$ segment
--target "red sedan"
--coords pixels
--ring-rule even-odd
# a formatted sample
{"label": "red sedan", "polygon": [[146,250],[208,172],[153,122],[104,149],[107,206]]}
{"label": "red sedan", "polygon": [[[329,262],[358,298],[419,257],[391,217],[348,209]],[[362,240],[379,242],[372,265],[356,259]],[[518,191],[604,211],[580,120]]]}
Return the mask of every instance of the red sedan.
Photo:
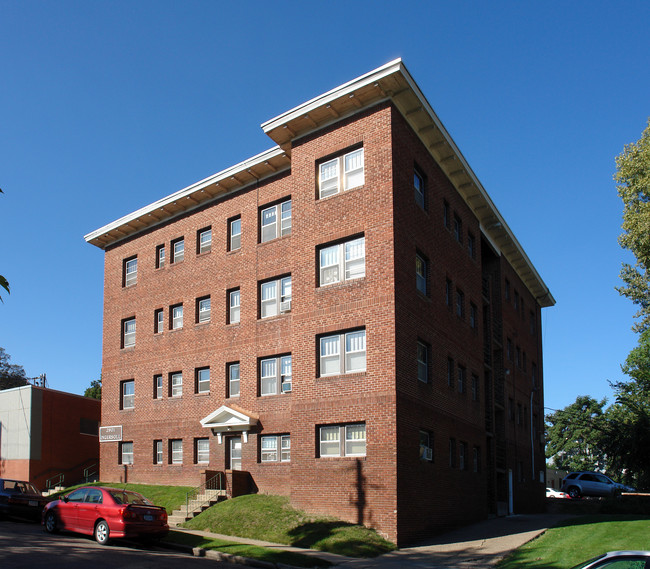
{"label": "red sedan", "polygon": [[165,508],[153,505],[149,500],[140,494],[129,490],[94,486],[79,488],[57,500],[47,504],[43,511],[42,521],[46,531],[52,534],[62,529],[93,536],[99,544],[106,545],[111,538],[128,537],[144,537],[159,538],[165,536],[169,530]]}

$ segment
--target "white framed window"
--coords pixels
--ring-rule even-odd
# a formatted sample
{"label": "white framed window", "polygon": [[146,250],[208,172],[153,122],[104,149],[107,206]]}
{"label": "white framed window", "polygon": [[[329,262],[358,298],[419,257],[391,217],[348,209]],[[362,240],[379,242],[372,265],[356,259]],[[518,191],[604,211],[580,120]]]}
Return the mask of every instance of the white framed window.
{"label": "white framed window", "polygon": [[196,463],[200,464],[204,464],[209,463],[209,438],[196,438],[195,441],[195,451]]}
{"label": "white framed window", "polygon": [[133,257],[124,261],[124,279],[123,286],[128,287],[136,284],[137,280],[137,257]]}
{"label": "white framed window", "polygon": [[319,169],[319,195],[321,199],[347,190],[364,185],[364,150],[361,148],[320,164]]}
{"label": "white framed window", "polygon": [[163,464],[163,440],[154,440],[153,451],[153,460],[154,464]]}
{"label": "white framed window", "polygon": [[366,370],[366,330],[358,330],[345,333],[325,336],[320,338],[320,376],[336,375],[338,374],[362,372]]}
{"label": "white framed window", "polygon": [[199,230],[197,234],[197,253],[199,254],[206,253],[211,251],[212,241],[212,233],[211,228],[204,228],[206,229]]}
{"label": "white framed window", "polygon": [[275,280],[263,282],[260,286],[260,319],[276,316],[280,313],[285,313],[291,311],[291,298],[292,292],[291,276]]}
{"label": "white framed window", "polygon": [[237,363],[228,364],[228,397],[238,397],[240,394],[240,365],[237,361]]}
{"label": "white framed window", "polygon": [[123,321],[122,340],[122,344],[123,348],[133,347],[135,345],[136,335],[136,321],[135,317]]}
{"label": "white framed window", "polygon": [[210,393],[210,368],[202,368],[196,370],[196,393]]}
{"label": "white framed window", "polygon": [[169,442],[169,449],[170,460],[169,460],[171,464],[183,464],[183,443],[182,439],[171,439]]}
{"label": "white framed window", "polygon": [[180,329],[183,327],[183,306],[182,304],[173,306],[171,308],[171,330]]}
{"label": "white framed window", "polygon": [[120,464],[132,465],[134,456],[133,447],[133,442],[120,442]]}
{"label": "white framed window", "polygon": [[170,374],[170,397],[181,397],[183,388],[183,381],[182,372],[176,372]]}
{"label": "white framed window", "polygon": [[121,409],[130,409],[134,408],[134,380],[121,381]]}
{"label": "white framed window", "polygon": [[432,437],[430,433],[421,429],[419,432],[419,456],[420,460],[432,462],[433,460],[433,448]]}
{"label": "white framed window", "polygon": [[287,200],[283,202],[261,210],[261,235],[260,242],[266,242],[277,238],[283,236],[291,234],[292,219],[291,200]]}
{"label": "white framed window", "polygon": [[416,254],[415,262],[416,282],[416,287],[418,291],[425,295],[429,294],[428,293],[427,280],[427,261],[421,254]]}
{"label": "white framed window", "polygon": [[154,378],[154,399],[162,399],[163,395],[163,376],[161,375],[155,375]]}
{"label": "white framed window", "polygon": [[237,250],[241,248],[241,239],[242,231],[241,218],[236,218],[229,221],[229,251]]}
{"label": "white framed window", "polygon": [[260,395],[265,396],[291,392],[292,388],[292,360],[291,355],[268,358],[260,360]]}
{"label": "white framed window", "polygon": [[321,248],[319,254],[319,264],[320,286],[323,286],[344,281],[365,277],[365,237],[361,237],[346,242],[327,246]]}
{"label": "white framed window", "polygon": [[155,329],[154,333],[158,334],[162,333],[164,329],[164,313],[163,309],[157,309],[155,312],[154,323]]}
{"label": "white framed window", "polygon": [[156,248],[156,269],[164,267],[165,261],[165,246],[163,243],[162,245],[158,245]]}
{"label": "white framed window", "polygon": [[290,440],[290,435],[285,435],[261,436],[260,458],[261,462],[289,462],[291,445]]}
{"label": "white framed window", "polygon": [[197,299],[197,322],[202,323],[209,322],[211,318],[211,301],[210,297],[203,298]]}
{"label": "white framed window", "polygon": [[229,319],[228,323],[231,324],[240,322],[240,288],[235,290],[229,291],[228,295],[229,301]]}
{"label": "white framed window", "polygon": [[417,374],[418,380],[424,383],[428,383],[429,379],[429,349],[428,345],[423,342],[419,341],[417,343]]}
{"label": "white framed window", "polygon": [[414,168],[414,182],[415,200],[418,205],[423,209],[425,209],[425,180],[423,174],[417,169],[419,168]]}
{"label": "white framed window", "polygon": [[171,263],[177,263],[184,261],[184,238],[180,238],[175,240],[171,242],[172,248],[172,256]]}
{"label": "white framed window", "polygon": [[361,456],[366,456],[366,427],[365,423],[360,423],[356,424],[342,425],[321,426],[319,429],[319,445],[320,457]]}

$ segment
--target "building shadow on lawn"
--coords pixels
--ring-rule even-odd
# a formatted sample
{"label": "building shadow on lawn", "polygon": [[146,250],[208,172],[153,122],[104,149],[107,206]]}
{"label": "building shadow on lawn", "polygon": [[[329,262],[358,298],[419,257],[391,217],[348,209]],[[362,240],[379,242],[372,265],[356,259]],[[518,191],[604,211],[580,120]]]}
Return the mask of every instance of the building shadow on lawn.
{"label": "building shadow on lawn", "polygon": [[289,531],[292,546],[309,549],[322,542],[327,541],[327,552],[352,557],[374,557],[393,550],[393,545],[387,542],[379,542],[379,540],[369,540],[356,537],[348,533],[345,529],[358,527],[354,524],[341,521],[317,521],[303,524]]}

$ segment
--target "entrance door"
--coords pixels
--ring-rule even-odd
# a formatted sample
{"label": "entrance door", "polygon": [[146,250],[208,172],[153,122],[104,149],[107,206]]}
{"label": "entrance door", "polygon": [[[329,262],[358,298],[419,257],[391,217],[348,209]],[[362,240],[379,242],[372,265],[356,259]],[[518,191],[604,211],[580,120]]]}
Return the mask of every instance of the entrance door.
{"label": "entrance door", "polygon": [[229,438],[229,470],[241,470],[242,464],[241,457],[242,459],[242,440],[241,436],[234,436]]}

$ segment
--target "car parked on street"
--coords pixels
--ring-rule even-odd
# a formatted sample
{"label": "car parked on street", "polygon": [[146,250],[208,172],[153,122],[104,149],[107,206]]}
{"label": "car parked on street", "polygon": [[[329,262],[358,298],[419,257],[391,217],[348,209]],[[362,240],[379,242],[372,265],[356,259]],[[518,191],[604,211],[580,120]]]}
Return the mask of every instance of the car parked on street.
{"label": "car parked on street", "polygon": [[554,488],[547,487],[546,490],[546,497],[548,498],[552,498],[567,499],[570,497],[567,493],[553,489]]}
{"label": "car parked on street", "polygon": [[99,544],[105,545],[113,538],[160,538],[165,536],[169,530],[165,508],[153,505],[147,498],[134,491],[96,486],[79,488],[48,504],[43,510],[42,521],[47,533],[54,533],[60,530],[66,530],[93,536]]}
{"label": "car parked on street", "polygon": [[36,521],[40,520],[41,513],[48,501],[30,482],[18,480],[0,478],[0,515],[8,515],[29,518]]}
{"label": "car parked on street", "polygon": [[616,569],[650,569],[650,551],[614,551],[596,557],[580,564],[571,569],[603,569],[607,568]]}
{"label": "car parked on street", "polygon": [[619,494],[622,492],[632,492],[636,491],[632,488],[615,482],[608,477],[600,473],[585,471],[573,472],[569,474],[563,479],[561,491],[566,492],[572,498],[578,498],[583,496],[598,497],[605,497]]}

